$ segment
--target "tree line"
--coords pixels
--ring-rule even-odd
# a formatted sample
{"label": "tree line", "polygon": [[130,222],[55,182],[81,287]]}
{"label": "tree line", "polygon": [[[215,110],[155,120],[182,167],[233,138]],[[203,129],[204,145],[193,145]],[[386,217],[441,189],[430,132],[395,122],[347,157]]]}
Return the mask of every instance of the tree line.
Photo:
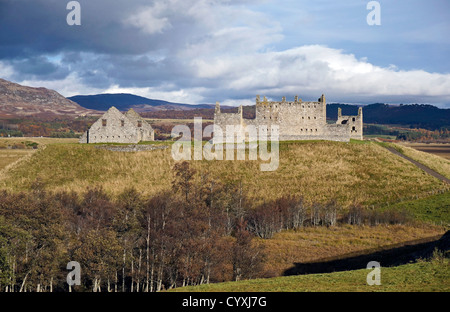
{"label": "tree line", "polygon": [[387,126],[379,125],[372,125],[364,125],[364,135],[371,135],[373,134],[378,135],[388,135],[395,136],[397,140],[409,141],[422,142],[447,142],[450,138],[450,129],[444,129],[446,128],[438,129],[433,131],[424,129],[411,129],[407,130],[406,128],[391,128]]}
{"label": "tree line", "polygon": [[14,136],[15,137],[35,137],[42,136],[46,137],[69,138],[74,138],[79,137],[80,134],[88,129],[96,119],[95,117],[60,117],[62,118],[57,117],[37,115],[38,116],[9,119],[0,121],[0,137]]}
{"label": "tree line", "polygon": [[[333,226],[340,222],[355,224],[386,222],[402,223],[407,220],[398,215],[394,216],[383,213],[373,214],[357,204],[344,214],[335,201],[324,204],[307,205],[301,198],[287,197],[259,205],[252,205],[241,181],[222,182],[212,179],[207,172],[198,172],[186,162],[179,162],[173,166],[173,180],[171,188],[148,198],[131,187],[113,199],[100,188],[92,188],[81,194],[70,192],[49,192],[38,179],[27,192],[14,193],[6,191],[0,191],[0,291],[14,292],[27,291],[98,291],[121,292],[151,292],[183,286],[252,278],[264,276],[265,251],[254,237],[266,239],[285,229],[299,229],[304,226]],[[81,285],[69,287],[66,281],[67,271],[66,266],[69,261],[78,261],[81,267]]]}

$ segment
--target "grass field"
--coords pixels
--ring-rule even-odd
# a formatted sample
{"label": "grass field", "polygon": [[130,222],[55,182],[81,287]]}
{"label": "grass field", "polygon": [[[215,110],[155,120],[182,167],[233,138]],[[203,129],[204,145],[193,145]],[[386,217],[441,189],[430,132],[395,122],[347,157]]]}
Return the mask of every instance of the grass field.
{"label": "grass field", "polygon": [[68,143],[77,143],[79,140],[76,138],[60,138],[38,137],[11,137],[9,138],[0,138],[0,146],[4,146],[11,145],[15,143],[30,142],[35,142],[39,144],[40,145],[57,144]]}
{"label": "grass field", "polygon": [[2,149],[0,151],[0,171],[8,166],[12,164],[20,159],[25,156],[33,154],[33,150],[26,149],[22,150]]}
{"label": "grass field", "polygon": [[405,143],[401,142],[403,143],[397,143],[403,146],[406,146],[414,149],[417,150],[428,153],[445,158],[445,159],[450,160],[450,144],[448,143],[443,144],[445,143],[440,144],[434,143],[427,144],[419,143]]}
{"label": "grass field", "polygon": [[416,263],[408,264],[395,267],[381,267],[380,281],[381,285],[368,286],[366,278],[370,270],[365,269],[350,271],[337,272],[325,274],[315,274],[273,278],[248,280],[244,281],[213,284],[206,284],[199,286],[178,288],[171,291],[194,292],[306,292],[312,291],[325,292],[438,292],[450,292],[450,259],[439,257],[429,261],[420,261]]}
{"label": "grass field", "polygon": [[396,136],[392,135],[364,135],[364,138],[370,139],[373,138],[380,138],[394,140],[396,139]]}
{"label": "grass field", "polygon": [[284,271],[290,268],[297,262],[310,262],[337,256],[349,253],[372,249],[376,249],[384,246],[391,245],[444,234],[445,231],[443,227],[427,225],[391,225],[369,226],[347,226],[325,227],[307,227],[298,231],[285,231],[275,234],[273,238],[264,240],[260,239],[257,242],[264,247],[267,252],[267,258],[265,261],[265,269],[268,276],[282,276]]}
{"label": "grass field", "polygon": [[[301,141],[299,142],[281,142],[280,147],[280,160],[278,170],[270,172],[260,171],[261,160],[251,161],[191,161],[192,166],[202,172],[208,171],[213,178],[224,183],[231,181],[241,181],[251,200],[255,202],[261,202],[289,195],[301,195],[309,202],[323,202],[335,197],[341,205],[346,207],[356,202],[368,205],[384,205],[418,197],[423,198],[433,191],[445,187],[443,183],[426,174],[404,159],[397,157],[376,143],[363,141],[353,141],[349,143],[317,141]],[[50,190],[71,190],[82,192],[93,186],[101,186],[109,193],[114,195],[131,186],[146,194],[154,194],[169,187],[172,180],[171,169],[175,162],[172,158],[170,149],[130,153],[101,150],[92,145],[66,144],[48,144],[46,149],[38,151],[26,162],[21,163],[7,171],[0,180],[0,187],[12,190],[27,190],[38,177]]]}
{"label": "grass field", "polygon": [[[37,146],[41,148],[47,144],[70,143],[76,142],[78,139],[65,139],[43,138],[35,138],[24,137],[20,138],[0,138],[0,174],[1,176],[1,171],[26,156],[29,156],[36,151],[30,147],[32,143],[37,143]],[[10,148],[16,145],[20,145],[25,148]]]}
{"label": "grass field", "polygon": [[[438,156],[428,152],[424,152],[414,148],[408,146],[397,144],[393,144],[391,145],[396,146],[399,151],[405,155],[421,163],[437,172],[446,177],[450,179],[450,160],[443,158],[445,157]],[[443,148],[446,152],[446,154],[448,150],[447,148]]]}
{"label": "grass field", "polygon": [[[443,234],[450,223],[449,204],[450,192],[438,193],[449,186],[426,174],[408,161],[391,153],[378,143],[353,140],[349,143],[316,141],[280,142],[280,165],[274,172],[262,172],[259,167],[262,161],[190,161],[191,166],[201,172],[208,171],[213,178],[223,183],[240,180],[251,201],[258,203],[289,195],[302,195],[307,202],[327,201],[335,197],[344,209],[354,203],[361,203],[370,208],[382,209],[405,209],[413,214],[417,220],[428,222],[424,224],[366,226],[306,227],[296,231],[283,231],[266,240],[257,239],[256,243],[263,246],[267,254],[264,264],[265,276],[278,276],[298,262],[316,261],[322,259]],[[0,144],[11,144],[29,141],[38,143],[39,150],[27,149],[22,150],[0,149],[0,170],[3,162],[6,169],[0,172],[0,188],[15,191],[28,190],[35,180],[39,177],[47,189],[85,192],[88,187],[100,186],[113,197],[131,186],[147,195],[152,195],[169,188],[173,179],[172,168],[175,163],[171,156],[171,149],[127,153],[98,149],[95,144],[81,145],[74,139],[22,138],[0,139]],[[366,270],[325,274],[256,280],[201,286],[197,288],[179,289],[189,291],[347,291],[448,290],[448,260],[425,262],[393,268],[383,268],[382,287],[369,287],[365,282]],[[449,174],[450,162],[440,157],[402,146],[393,145],[404,153],[444,175]],[[167,142],[147,142],[147,144],[172,144]]]}
{"label": "grass field", "polygon": [[404,209],[410,212],[414,216],[416,220],[419,220],[438,225],[444,225],[448,227],[450,224],[450,192],[446,192],[442,194],[432,195],[425,198],[404,201],[393,205],[389,207],[384,207],[385,209],[390,208],[388,209],[400,210]]}

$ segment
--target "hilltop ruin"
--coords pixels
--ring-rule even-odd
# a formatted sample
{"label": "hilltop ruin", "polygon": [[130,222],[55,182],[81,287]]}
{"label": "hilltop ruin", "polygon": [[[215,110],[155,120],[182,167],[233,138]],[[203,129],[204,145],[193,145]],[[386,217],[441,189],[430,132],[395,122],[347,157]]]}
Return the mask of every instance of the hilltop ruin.
{"label": "hilltop ruin", "polygon": [[[360,107],[356,116],[343,116],[340,108],[338,111],[338,120],[332,124],[326,122],[326,102],[324,94],[316,102],[304,102],[296,96],[294,101],[287,101],[284,96],[280,102],[276,101],[268,101],[265,96],[262,101],[259,95],[256,96],[256,115],[254,119],[243,118],[241,105],[236,113],[221,113],[219,101],[216,104],[214,118],[214,126],[221,128],[223,136],[223,141],[228,140],[227,135],[231,138],[235,137],[248,138],[246,131],[246,126],[254,126],[265,132],[270,136],[271,126],[276,124],[279,128],[279,140],[321,140],[344,141],[348,142],[351,138],[363,140],[363,119],[362,108]],[[235,133],[227,133],[227,126],[234,126]],[[218,141],[217,133],[221,133],[215,131],[214,141]]]}

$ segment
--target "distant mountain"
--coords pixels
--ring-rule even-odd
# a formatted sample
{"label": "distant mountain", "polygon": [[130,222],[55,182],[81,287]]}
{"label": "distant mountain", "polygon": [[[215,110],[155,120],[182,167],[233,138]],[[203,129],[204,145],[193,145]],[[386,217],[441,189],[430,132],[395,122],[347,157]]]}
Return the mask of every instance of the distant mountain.
{"label": "distant mountain", "polygon": [[[24,86],[0,78],[0,118],[12,118],[28,116],[64,116],[97,115],[113,106],[122,111],[132,108],[139,113],[163,114],[166,118],[170,118],[171,114],[179,114],[175,111],[191,111],[199,108],[200,115],[204,113],[209,116],[214,113],[214,104],[200,104],[194,105],[157,100],[130,94],[114,94],[80,95],[66,98],[53,90],[42,88],[36,88]],[[405,125],[433,130],[441,128],[450,128],[450,109],[441,109],[431,105],[424,104],[392,105],[378,103],[367,105],[355,105],[334,103],[327,105],[327,119],[337,120],[337,108],[341,107],[343,115],[356,115],[359,106],[363,106],[363,119],[365,123]],[[255,110],[254,106],[244,106],[244,118],[254,118]],[[220,107],[225,110],[234,109],[224,106]]]}
{"label": "distant mountain", "polygon": [[88,109],[92,109],[104,111],[108,110],[112,106],[114,106],[121,111],[125,111],[131,108],[138,112],[144,112],[164,110],[188,110],[200,108],[214,108],[214,105],[210,104],[200,104],[194,105],[178,103],[174,103],[160,100],[151,99],[131,94],[119,93],[121,94],[108,94],[86,95],[80,95],[69,97],[68,99],[77,103],[83,107]]}
{"label": "distant mountain", "polygon": [[425,104],[409,104],[391,105],[379,103],[364,105],[334,104],[327,104],[327,118],[334,120],[336,120],[338,107],[341,107],[343,115],[356,115],[359,106],[363,106],[363,119],[364,123],[388,124],[397,125],[407,125],[415,127],[433,130],[443,128],[441,127],[450,128],[450,109],[441,109],[431,105]]}
{"label": "distant mountain", "polygon": [[7,118],[30,116],[45,116],[56,115],[75,116],[84,115],[88,113],[93,113],[93,111],[82,107],[78,104],[66,98],[57,92],[56,91],[44,88],[37,88],[25,86],[2,79],[0,79],[0,117]]}
{"label": "distant mountain", "polygon": [[[358,111],[358,107],[363,106],[363,119],[365,123],[408,125],[415,127],[428,129],[432,130],[444,127],[450,128],[450,109],[441,109],[431,105],[423,104],[393,105],[378,103],[366,105],[358,105],[333,103],[334,104],[327,104],[327,119],[336,120],[338,107],[342,109],[343,115],[356,115]],[[215,105],[209,104],[205,104],[193,105],[180,103],[176,103],[152,99],[131,94],[100,94],[96,95],[79,95],[68,98],[87,109],[91,109],[105,111],[112,106],[114,106],[123,112],[131,108],[140,113],[162,114],[167,118],[179,116],[175,111],[184,111],[202,108],[213,111]],[[245,118],[254,118],[255,110],[255,105],[250,106],[245,106],[243,113]],[[221,106],[223,110],[227,110],[234,111],[231,107]],[[208,116],[212,114],[204,111],[199,112],[200,115],[204,113]],[[238,108],[233,108],[236,112]]]}

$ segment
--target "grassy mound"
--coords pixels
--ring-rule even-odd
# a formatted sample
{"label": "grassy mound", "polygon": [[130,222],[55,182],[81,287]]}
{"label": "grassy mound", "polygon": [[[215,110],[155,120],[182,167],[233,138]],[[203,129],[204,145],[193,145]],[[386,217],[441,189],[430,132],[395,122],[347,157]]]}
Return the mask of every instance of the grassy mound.
{"label": "grassy mound", "polygon": [[[302,195],[306,201],[322,202],[335,198],[344,207],[356,202],[368,205],[384,205],[418,197],[425,197],[432,191],[444,187],[441,182],[423,172],[409,162],[394,155],[382,147],[372,142],[353,141],[349,143],[318,141],[303,141],[299,142],[281,142],[279,167],[276,171],[268,172],[260,171],[261,160],[229,161],[191,161],[191,165],[201,172],[207,172],[215,179],[223,183],[231,181],[241,181],[244,188],[255,203],[274,199],[284,195]],[[129,153],[101,150],[92,145],[68,144],[49,144],[46,149],[37,152],[27,161],[21,163],[4,174],[0,181],[0,187],[12,190],[26,190],[39,178],[48,189],[83,191],[92,186],[102,186],[105,191],[114,195],[131,186],[149,195],[154,194],[169,187],[172,180],[172,168],[175,162],[171,156],[171,149]]]}

